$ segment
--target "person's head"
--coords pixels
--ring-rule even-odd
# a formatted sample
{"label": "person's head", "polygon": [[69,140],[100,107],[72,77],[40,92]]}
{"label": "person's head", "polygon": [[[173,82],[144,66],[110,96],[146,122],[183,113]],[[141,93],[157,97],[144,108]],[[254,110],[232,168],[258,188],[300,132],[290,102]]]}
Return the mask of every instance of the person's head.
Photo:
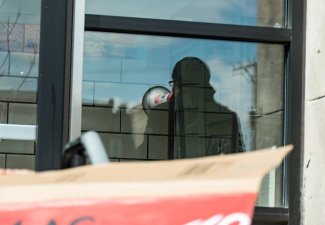
{"label": "person's head", "polygon": [[214,92],[209,82],[210,78],[210,72],[208,67],[201,59],[194,57],[186,57],[181,60],[177,62],[173,70],[172,76],[173,92],[176,100],[182,104],[183,104],[185,108],[196,108],[204,98],[208,95],[213,96]]}
{"label": "person's head", "polygon": [[173,92],[176,98],[178,96],[182,98],[186,98],[194,100],[200,98],[206,98],[202,95],[206,96],[209,95],[213,97],[214,91],[209,82],[210,80],[210,72],[209,68],[201,59],[194,57],[186,57],[177,62],[173,70],[172,76]]}
{"label": "person's head", "polygon": [[186,57],[181,60],[177,62],[173,70],[172,77],[173,83],[176,85],[183,86],[185,86],[209,87],[210,73],[208,66],[200,59],[195,57]]}

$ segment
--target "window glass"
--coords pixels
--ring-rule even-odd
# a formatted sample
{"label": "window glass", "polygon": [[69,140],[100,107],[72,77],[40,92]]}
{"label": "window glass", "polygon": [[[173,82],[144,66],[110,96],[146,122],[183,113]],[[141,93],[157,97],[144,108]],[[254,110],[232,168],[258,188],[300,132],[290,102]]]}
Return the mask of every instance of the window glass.
{"label": "window glass", "polygon": [[[39,48],[40,20],[40,14],[41,0],[10,0],[10,1],[0,1],[0,124],[7,124],[36,125],[36,109],[37,103],[36,98],[38,70]],[[0,168],[23,168],[34,169],[35,159],[35,141],[0,140]],[[0,133],[5,131],[0,129]]]}
{"label": "window glass", "polygon": [[216,23],[261,26],[278,27],[284,27],[285,0],[208,0],[203,1],[181,0],[166,0],[162,1],[140,0],[135,2],[131,0],[86,0],[86,14],[92,14],[118,16],[123,16],[143,18],[161,19],[187,21]]}
{"label": "window glass", "polygon": [[[284,49],[283,45],[193,39],[187,38],[166,37],[109,33],[85,32],[83,88],[82,131],[95,130],[101,135],[109,156],[114,161],[158,160],[196,157],[249,151],[262,148],[283,145],[283,109]],[[281,170],[276,170],[264,180],[263,195],[259,200],[259,204],[265,206],[280,206],[282,197]]]}

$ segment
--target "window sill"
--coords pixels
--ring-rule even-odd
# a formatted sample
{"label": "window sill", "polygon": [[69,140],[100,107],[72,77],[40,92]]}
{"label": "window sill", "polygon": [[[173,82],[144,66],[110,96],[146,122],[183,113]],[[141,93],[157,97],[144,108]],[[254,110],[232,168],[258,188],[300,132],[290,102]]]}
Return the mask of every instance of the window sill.
{"label": "window sill", "polygon": [[284,225],[288,224],[289,218],[289,212],[288,208],[279,208],[259,207],[255,207],[255,210],[253,220],[253,225],[276,225],[274,224],[280,225]]}

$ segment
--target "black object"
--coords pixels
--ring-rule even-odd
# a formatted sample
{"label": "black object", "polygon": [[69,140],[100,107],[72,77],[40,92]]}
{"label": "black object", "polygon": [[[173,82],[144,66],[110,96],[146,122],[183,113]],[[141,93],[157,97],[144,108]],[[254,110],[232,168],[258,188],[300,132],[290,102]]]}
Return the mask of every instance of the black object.
{"label": "black object", "polygon": [[64,152],[62,160],[62,167],[63,169],[68,168],[75,167],[79,166],[84,165],[87,163],[87,158],[85,146],[82,143],[80,138],[79,138],[74,141],[67,144],[64,149]]}
{"label": "black object", "polygon": [[105,148],[99,136],[96,132],[92,131],[88,131],[75,140],[69,143],[64,147],[64,151],[62,161],[62,168],[68,168],[75,167],[87,164],[89,159],[89,164],[95,164],[108,163],[109,161]]}

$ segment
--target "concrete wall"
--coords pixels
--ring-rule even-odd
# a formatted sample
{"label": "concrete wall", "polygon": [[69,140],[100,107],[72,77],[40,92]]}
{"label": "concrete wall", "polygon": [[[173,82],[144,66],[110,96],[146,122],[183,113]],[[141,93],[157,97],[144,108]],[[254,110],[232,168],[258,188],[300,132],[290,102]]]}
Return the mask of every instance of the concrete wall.
{"label": "concrete wall", "polygon": [[325,0],[315,0],[307,2],[306,58],[306,83],[305,106],[305,144],[303,180],[303,209],[302,216],[304,225],[309,225],[313,224],[317,225],[325,224],[325,121],[324,117],[325,113],[325,27]]}

